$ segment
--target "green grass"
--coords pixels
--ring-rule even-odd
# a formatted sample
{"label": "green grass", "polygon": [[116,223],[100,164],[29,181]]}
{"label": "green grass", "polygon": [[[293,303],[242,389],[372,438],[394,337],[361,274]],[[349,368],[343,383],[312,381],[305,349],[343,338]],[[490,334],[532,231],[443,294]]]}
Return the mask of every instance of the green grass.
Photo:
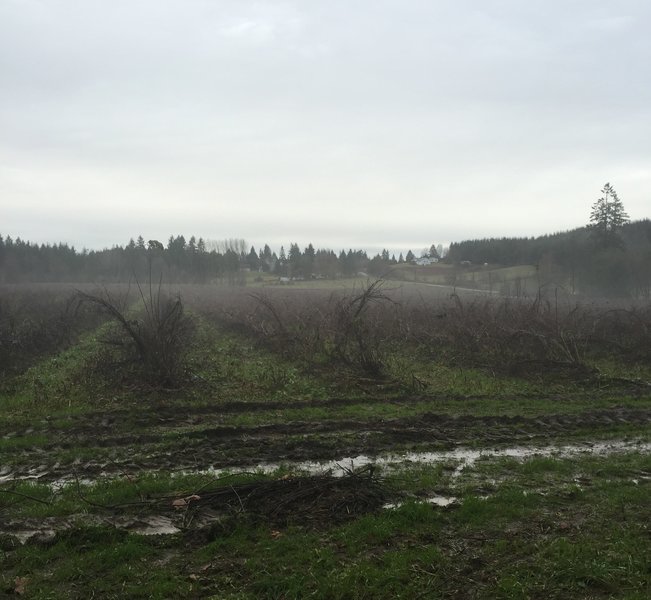
{"label": "green grass", "polygon": [[[619,406],[644,409],[649,406],[650,396],[618,393],[616,387],[601,389],[570,381],[534,381],[496,374],[482,369],[464,368],[439,364],[416,352],[403,351],[389,360],[389,378],[380,381],[358,380],[354,373],[313,367],[280,356],[232,331],[225,331],[198,316],[196,338],[187,358],[192,379],[186,389],[170,392],[141,389],[109,389],[94,377],[83,377],[84,371],[101,346],[98,333],[87,335],[80,344],[30,369],[26,381],[47,381],[48,397],[36,402],[30,389],[0,396],[0,403],[5,417],[0,427],[0,447],[5,465],[24,465],[32,461],[70,465],[92,461],[99,463],[126,460],[140,453],[168,456],[196,447],[201,462],[201,431],[221,426],[250,427],[297,422],[376,421],[398,419],[416,419],[427,412],[455,416],[535,417],[550,414],[573,414]],[[577,427],[574,431],[551,433],[550,441],[604,439],[626,436],[648,437],[648,426],[614,424],[605,428]],[[310,437],[335,453],[338,446],[355,445],[358,432],[346,432],[326,437],[314,435]],[[104,448],[96,444],[94,426],[111,416],[111,425],[98,430],[101,435],[134,439]],[[238,450],[242,462],[257,460],[254,447]],[[246,402],[275,402],[274,408],[246,410]],[[243,402],[239,411],[220,412],[221,403]],[[285,444],[302,445],[305,436],[285,435]],[[159,407],[174,416],[161,423],[156,419]],[[332,399],[346,399],[341,404],[318,406]],[[425,385],[413,390],[414,376]],[[37,448],[47,448],[47,457],[36,453]],[[427,449],[427,445],[414,443],[413,448]],[[139,442],[140,435],[148,436],[148,442]],[[187,438],[188,433],[198,434],[200,438]],[[230,458],[226,448],[222,457]],[[466,443],[473,446],[471,435]],[[480,435],[477,444],[485,443]]]}
{"label": "green grass", "polygon": [[[169,572],[164,563],[165,549],[159,547],[159,542],[106,527],[79,527],[59,534],[52,545],[45,549],[29,544],[16,552],[20,561],[20,573],[27,573],[26,597],[31,598],[160,598],[187,597],[192,588],[191,582],[186,578]],[[5,589],[11,589],[12,582],[3,576]]]}
{"label": "green grass", "polygon": [[428,266],[418,266],[411,264],[396,265],[389,274],[387,278],[408,282],[450,286],[451,291],[454,287],[482,290],[490,290],[499,291],[504,284],[514,285],[518,280],[522,291],[534,297],[540,285],[535,265],[522,265],[511,267],[500,267],[475,265],[469,268],[463,268],[441,263]]}
{"label": "green grass", "polygon": [[333,279],[322,279],[296,280],[289,283],[281,283],[279,277],[275,275],[260,273],[246,273],[246,286],[255,288],[264,287],[274,287],[293,289],[312,289],[335,290],[350,290],[365,285],[369,279],[368,277],[353,277]]}
{"label": "green grass", "polygon": [[268,479],[269,475],[257,474],[234,474],[217,477],[207,474],[183,474],[175,476],[164,473],[147,473],[139,477],[100,478],[92,484],[72,481],[64,485],[54,487],[48,484],[28,481],[0,487],[0,509],[6,518],[43,518],[51,516],[65,517],[96,512],[103,512],[103,507],[110,511],[114,506],[133,505],[132,512],[137,513],[141,504],[151,500],[169,495],[187,496],[198,492],[206,487],[230,486],[239,483]]}
{"label": "green grass", "polygon": [[[376,416],[385,418],[415,415],[424,410],[470,414],[514,414],[531,415],[549,412],[572,412],[621,404],[628,406],[643,405],[649,399],[618,394],[615,386],[611,395],[601,390],[591,400],[590,393],[581,382],[546,378],[528,379],[507,376],[482,369],[443,364],[420,352],[395,348],[388,354],[385,379],[374,384],[358,383],[358,374],[325,364],[318,368],[283,357],[254,343],[243,335],[223,330],[197,316],[197,336],[187,357],[190,381],[186,388],[173,395],[144,390],[108,388],[98,378],[89,375],[89,368],[101,350],[100,332],[86,335],[79,344],[33,367],[23,376],[21,385],[13,392],[0,392],[0,409],[6,416],[2,429],[28,427],[36,418],[48,416],[60,430],[69,416],[118,406],[138,412],[143,404],[176,403],[180,406],[218,406],[221,401],[286,401],[291,412],[291,402],[346,397],[351,403],[335,412],[311,408],[284,415],[276,413],[234,417],[232,423],[272,422],[285,419],[324,419],[334,415],[361,418]],[[419,405],[391,404],[381,400],[414,395],[432,397],[432,402]],[[640,367],[630,367],[623,373],[630,378],[651,378],[651,372]],[[602,368],[610,377],[622,373],[622,367],[609,362]],[[365,400],[370,397],[379,399],[374,409]]]}
{"label": "green grass", "polygon": [[[53,542],[8,548],[0,555],[0,581],[6,590],[20,577],[27,578],[26,598],[81,598],[90,596],[113,598],[305,598],[410,598],[458,595],[491,598],[646,597],[651,582],[646,558],[651,551],[647,527],[651,511],[648,501],[649,486],[630,482],[629,473],[649,467],[649,456],[627,455],[569,460],[537,459],[522,462],[488,461],[476,467],[475,477],[490,475],[488,468],[510,472],[510,479],[484,500],[463,483],[455,491],[462,500],[446,510],[413,500],[395,509],[371,513],[342,525],[324,525],[315,529],[296,525],[278,530],[273,525],[241,518],[208,531],[208,536],[192,534],[145,537],[105,527],[78,526],[57,535]],[[420,467],[391,475],[388,484],[392,489],[404,490],[401,480],[414,480],[414,492],[452,484],[440,466]],[[164,493],[203,484],[201,480],[160,477],[139,482],[141,492]],[[87,490],[88,498],[123,501],[134,497],[133,484],[122,481]],[[570,489],[562,483],[576,473],[589,474],[595,479],[589,487]],[[547,476],[545,493],[526,493],[532,477]],[[55,502],[69,502],[64,492]],[[54,503],[50,514],[61,514]]]}
{"label": "green grass", "polygon": [[[290,424],[290,433],[271,440],[287,451],[309,442],[335,456],[373,439],[372,427],[323,435],[291,431],[291,422],[415,420],[426,413],[496,417],[505,435],[490,445],[526,443],[526,436],[516,436],[520,424],[504,417],[566,415],[618,407],[649,409],[651,396],[605,378],[651,379],[650,369],[615,357],[590,358],[605,377],[592,383],[554,377],[517,378],[483,368],[457,365],[447,357],[405,345],[386,348],[386,377],[374,380],[324,360],[292,359],[272,351],[248,337],[195,315],[196,337],[187,354],[188,381],[180,390],[158,390],[135,386],[110,386],[88,370],[100,354],[102,329],[84,336],[76,346],[38,363],[0,392],[0,466],[47,467],[59,461],[70,474],[87,460],[96,471],[118,459],[137,463],[89,486],[72,483],[58,490],[37,481],[0,484],[0,523],[36,524],[72,520],[72,528],[50,540],[19,545],[0,534],[0,596],[11,594],[18,578],[25,578],[25,598],[353,598],[562,598],[601,597],[646,598],[651,584],[645,556],[651,555],[649,488],[650,457],[634,453],[610,456],[538,457],[527,460],[484,458],[455,475],[455,461],[433,465],[406,465],[387,473],[385,484],[397,508],[369,513],[344,523],[295,524],[285,527],[240,513],[199,531],[150,538],[98,524],[98,517],[152,512],[142,505],[114,508],[163,496],[188,495],[216,482],[209,475],[138,472],[140,457],[170,457],[164,468],[194,460],[199,468],[235,458],[256,463],[262,449],[254,442],[231,448],[226,443],[207,459],[201,453],[211,450],[211,438],[200,433],[218,427]],[[649,438],[649,424],[587,424],[536,436],[532,443],[568,443],[574,440]],[[390,450],[431,450],[452,442],[410,439]],[[467,446],[486,445],[482,424],[464,426]],[[292,471],[288,465],[271,475],[238,475],[220,484],[282,476]],[[454,496],[460,500],[444,509],[423,502],[432,495]],[[241,410],[226,412],[219,407],[241,401]],[[321,285],[359,285],[359,281],[317,283]],[[119,444],[102,447],[104,441],[123,436]]]}

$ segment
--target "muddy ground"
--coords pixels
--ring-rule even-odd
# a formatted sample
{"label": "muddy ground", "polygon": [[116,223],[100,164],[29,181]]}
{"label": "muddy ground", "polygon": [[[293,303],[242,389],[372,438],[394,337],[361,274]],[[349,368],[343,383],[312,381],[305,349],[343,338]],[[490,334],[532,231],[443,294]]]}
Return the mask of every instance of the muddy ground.
{"label": "muddy ground", "polygon": [[[430,412],[404,418],[332,419],[321,421],[301,421],[253,426],[214,426],[221,414],[230,411],[254,412],[269,408],[269,404],[232,403],[225,406],[184,408],[160,407],[154,412],[141,412],[132,420],[133,412],[101,411],[74,417],[56,425],[44,420],[27,429],[2,432],[2,439],[17,446],[11,452],[5,451],[0,467],[0,481],[7,482],[16,479],[31,479],[45,482],[68,478],[90,479],[100,475],[131,474],[154,470],[181,471],[251,466],[261,463],[335,460],[360,455],[376,456],[383,453],[450,449],[463,446],[488,448],[505,446],[547,444],[562,440],[593,440],[602,438],[631,436],[635,430],[651,423],[651,409],[619,407],[573,413],[546,414],[532,417],[454,415]],[[330,403],[334,409],[346,400],[335,400]],[[38,442],[29,445],[30,435]]]}
{"label": "muddy ground", "polygon": [[[231,402],[224,406],[161,406],[144,410],[101,410],[65,418],[43,419],[26,428],[4,428],[0,484],[6,511],[0,523],[0,596],[37,598],[305,598],[397,598],[442,597],[643,598],[649,583],[638,555],[649,543],[642,536],[649,516],[641,493],[651,485],[651,469],[637,457],[649,454],[648,434],[651,410],[642,402],[594,410],[563,411],[526,416],[458,414],[428,410],[416,416],[341,418],[337,412],[346,399],[318,403],[333,410],[331,418],[241,425],[223,424],[224,415],[267,414],[271,404]],[[507,459],[523,465],[539,456],[538,472],[514,471]],[[391,402],[417,405],[430,400],[405,397]],[[587,549],[578,554],[553,554],[564,547]],[[152,483],[169,486],[166,491],[148,491]]]}

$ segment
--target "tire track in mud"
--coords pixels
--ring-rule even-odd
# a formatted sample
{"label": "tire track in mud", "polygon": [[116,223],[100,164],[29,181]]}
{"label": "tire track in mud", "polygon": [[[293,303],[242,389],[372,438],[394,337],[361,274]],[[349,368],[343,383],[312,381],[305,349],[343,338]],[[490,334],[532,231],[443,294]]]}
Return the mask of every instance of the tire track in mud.
{"label": "tire track in mud", "polygon": [[[214,466],[230,467],[267,462],[336,459],[347,456],[419,449],[447,449],[467,445],[531,444],[544,440],[581,436],[595,438],[614,428],[644,426],[651,423],[651,409],[627,409],[622,407],[574,414],[554,414],[535,417],[499,416],[452,416],[444,414],[428,413],[415,417],[386,420],[337,420],[321,422],[294,422],[253,427],[217,427],[170,434],[71,438],[36,448],[16,451],[11,469],[0,470],[0,482],[18,478],[30,478],[46,481],[68,476],[91,477],[108,473],[130,473],[148,470],[187,470]],[[92,448],[98,459],[55,462],[63,452],[74,456],[76,449]]]}
{"label": "tire track in mud", "polygon": [[[0,437],[7,438],[60,432],[64,436],[100,436],[109,435],[117,429],[131,428],[143,430],[165,426],[179,426],[198,425],[211,416],[246,414],[275,411],[337,408],[349,406],[376,406],[384,404],[407,406],[439,402],[506,401],[542,401],[563,403],[612,396],[612,390],[600,390],[548,395],[537,393],[505,394],[478,394],[474,395],[452,394],[410,395],[391,398],[382,397],[332,398],[321,400],[279,401],[231,401],[200,405],[178,402],[170,404],[159,403],[123,408],[114,408],[67,416],[61,419],[64,425],[53,423],[53,419],[46,418],[22,430],[6,430],[0,424]],[[649,396],[649,390],[635,387],[625,391],[626,396],[635,398]],[[618,390],[620,396],[624,391]],[[450,418],[449,413],[443,416]]]}
{"label": "tire track in mud", "polygon": [[651,409],[634,409],[618,407],[580,413],[543,415],[534,417],[510,416],[477,416],[467,415],[453,416],[448,414],[427,412],[417,416],[392,419],[330,419],[322,421],[292,421],[285,423],[254,426],[218,426],[184,431],[119,435],[119,433],[98,438],[98,432],[94,430],[82,432],[67,432],[64,438],[38,447],[43,450],[54,448],[125,446],[132,444],[148,444],[173,440],[178,437],[187,440],[207,440],[215,442],[237,438],[264,439],[273,436],[293,436],[338,433],[352,433],[361,432],[423,435],[429,437],[440,435],[445,439],[468,429],[484,429],[487,433],[494,432],[509,434],[564,433],[578,428],[626,425],[643,425],[651,422]]}

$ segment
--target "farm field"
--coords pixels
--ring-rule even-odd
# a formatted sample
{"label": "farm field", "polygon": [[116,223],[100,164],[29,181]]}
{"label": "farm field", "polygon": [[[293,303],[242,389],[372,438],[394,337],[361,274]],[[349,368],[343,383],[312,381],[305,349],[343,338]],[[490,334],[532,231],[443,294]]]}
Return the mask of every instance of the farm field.
{"label": "farm field", "polygon": [[523,265],[506,267],[495,265],[478,265],[457,266],[441,263],[420,266],[409,264],[398,264],[387,274],[387,278],[407,282],[436,285],[449,286],[458,289],[475,289],[497,294],[518,296],[527,295],[535,295],[539,287],[545,284],[546,278],[544,274],[539,274],[535,265]]}
{"label": "farm field", "polygon": [[63,286],[9,287],[0,289],[0,596],[31,598],[645,598],[650,594],[651,518],[651,307],[645,304],[559,302],[558,298],[503,299],[423,285],[357,281],[343,287],[225,288],[206,286],[84,288],[81,294]]}

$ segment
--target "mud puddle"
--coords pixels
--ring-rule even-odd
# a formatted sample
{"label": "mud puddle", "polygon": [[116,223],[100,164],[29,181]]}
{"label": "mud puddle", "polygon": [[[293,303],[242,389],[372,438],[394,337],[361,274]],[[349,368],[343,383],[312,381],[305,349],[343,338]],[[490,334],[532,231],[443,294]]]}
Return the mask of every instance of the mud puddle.
{"label": "mud puddle", "polygon": [[61,518],[52,517],[38,520],[34,519],[28,519],[17,522],[9,523],[0,530],[0,535],[7,535],[16,539],[21,545],[30,541],[47,542],[53,539],[57,533],[81,526],[109,526],[136,534],[147,536],[158,535],[169,535],[179,533],[182,529],[176,525],[172,518],[162,515],[125,516],[105,517],[87,514]]}
{"label": "mud puddle", "polygon": [[[443,508],[447,507],[459,502],[459,498],[452,496],[434,495],[418,501],[419,502]],[[399,508],[405,504],[405,502],[398,502],[394,503],[387,503],[382,506],[383,509],[390,510]]]}
{"label": "mud puddle", "polygon": [[[309,476],[330,477],[337,482],[344,482],[344,478],[354,479],[360,471],[369,473],[372,479],[374,468],[381,472],[395,472],[423,465],[447,464],[451,468],[450,487],[421,497],[415,500],[442,509],[451,508],[461,501],[455,494],[455,479],[482,459],[511,458],[522,461],[536,457],[567,458],[593,456],[606,456],[630,452],[651,453],[651,443],[639,440],[613,440],[589,443],[539,446],[520,446],[476,449],[460,448],[446,451],[393,453],[375,456],[361,455],[326,461],[301,461],[278,463],[260,463],[244,468],[213,468],[179,472],[180,474],[197,473],[219,477],[241,472],[272,473],[280,469]],[[81,525],[107,525],[139,535],[171,535],[183,532],[191,522],[194,529],[209,526],[225,514],[224,507],[215,513],[208,502],[188,523],[186,511],[177,511],[176,503],[164,499],[162,505],[142,507],[153,511],[148,514],[130,515],[107,515],[81,514],[65,518],[25,519],[7,523],[0,530],[0,534],[12,536],[20,543],[49,541],[59,532]],[[378,498],[375,507],[387,510],[397,509],[405,503],[404,498]],[[93,485],[97,480],[72,481],[67,478],[49,483],[54,489],[66,485]],[[287,486],[288,475],[283,478],[262,482],[262,486]],[[241,508],[243,499],[248,500],[250,494],[241,496],[233,492]],[[328,496],[324,502],[328,509],[337,502]],[[228,494],[228,488],[218,488],[212,495]],[[201,496],[192,497],[199,501],[208,499],[209,494],[204,491]],[[174,513],[166,515],[158,512],[164,505],[168,513],[173,507]],[[322,488],[318,488],[315,498],[324,499]],[[647,479],[647,473],[639,473],[638,479]],[[257,507],[259,503],[254,497],[251,503]],[[245,485],[259,486],[260,482],[253,482]]]}
{"label": "mud puddle", "polygon": [[466,468],[471,467],[481,458],[500,458],[505,457],[523,460],[534,457],[568,458],[587,455],[602,456],[633,451],[647,453],[651,451],[651,443],[638,441],[609,441],[579,444],[540,446],[520,446],[492,449],[476,449],[460,448],[442,451],[394,453],[376,456],[361,455],[326,461],[305,461],[274,463],[261,463],[247,467],[233,468],[212,468],[196,471],[200,473],[212,474],[218,476],[228,473],[254,471],[252,472],[271,473],[281,468],[313,474],[330,471],[334,476],[342,476],[360,468],[371,466],[389,470],[405,468],[414,465],[431,465],[450,462],[457,463],[452,477],[458,477]]}
{"label": "mud puddle", "polygon": [[[203,464],[198,465],[186,462],[180,454],[175,455],[175,460],[162,460],[160,456],[155,456],[135,466],[131,460],[123,462],[113,461],[85,465],[78,470],[69,466],[53,466],[41,465],[22,472],[18,469],[3,468],[0,474],[0,485],[18,481],[30,480],[49,485],[54,489],[77,483],[88,485],[100,479],[137,476],[148,473],[203,474],[218,476],[228,473],[255,472],[260,473],[272,473],[281,468],[291,471],[313,474],[329,472],[336,476],[341,476],[354,470],[369,466],[389,470],[421,465],[451,464],[455,478],[481,458],[495,458],[506,457],[524,460],[535,456],[564,458],[581,455],[605,455],[633,451],[649,453],[651,449],[651,443],[635,440],[612,440],[610,441],[539,445],[519,445],[491,448],[468,448],[461,445],[455,448],[432,451],[395,451],[383,452],[380,445],[376,451],[353,454],[335,459],[325,458],[305,459],[299,456],[295,459],[289,457],[273,461],[260,460],[253,462],[221,456],[210,456],[210,452],[205,453]],[[336,450],[332,448],[326,454],[335,454]],[[279,453],[268,451],[271,456]]]}

